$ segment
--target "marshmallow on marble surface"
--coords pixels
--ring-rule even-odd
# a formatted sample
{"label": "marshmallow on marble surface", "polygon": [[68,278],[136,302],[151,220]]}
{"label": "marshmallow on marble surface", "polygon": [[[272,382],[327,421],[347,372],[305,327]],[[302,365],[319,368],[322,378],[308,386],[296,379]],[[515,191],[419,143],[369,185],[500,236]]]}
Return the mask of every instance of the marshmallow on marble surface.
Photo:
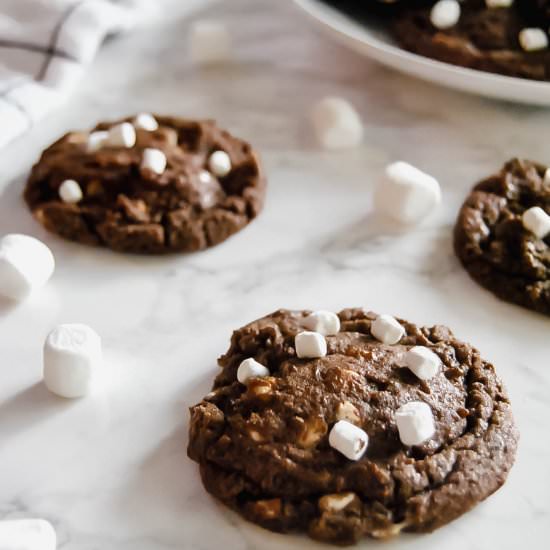
{"label": "marshmallow on marble surface", "polygon": [[55,261],[52,253],[48,247],[39,240],[29,236],[18,234],[9,234],[0,239],[0,295],[16,300],[21,300],[30,295],[32,291],[45,285],[52,275],[55,268]]}
{"label": "marshmallow on marble surface", "polygon": [[335,335],[340,331],[340,321],[338,316],[333,312],[320,310],[313,312],[305,317],[303,322],[305,327],[310,330],[326,336]]}
{"label": "marshmallow on marble surface", "polygon": [[547,33],[542,28],[524,28],[519,32],[518,39],[521,46],[524,51],[534,51],[543,50],[548,47],[549,42]]}
{"label": "marshmallow on marble surface", "polygon": [[505,8],[509,7],[513,4],[514,0],[485,0],[486,6],[489,8]]}
{"label": "marshmallow on marble surface", "polygon": [[430,14],[430,20],[433,26],[442,30],[450,28],[456,25],[460,19],[461,9],[459,2],[456,0],[439,0],[432,8]]}
{"label": "marshmallow on marble surface", "polygon": [[136,134],[134,126],[128,122],[124,122],[111,127],[108,132],[108,136],[104,144],[113,147],[117,147],[132,148],[136,142]]}
{"label": "marshmallow on marble surface", "polygon": [[439,184],[436,179],[402,160],[391,164],[386,167],[384,181],[377,187],[375,201],[376,207],[393,219],[402,223],[409,224],[418,223],[431,212],[441,201],[441,192]]}
{"label": "marshmallow on marble surface", "polygon": [[218,177],[224,177],[228,175],[231,171],[232,167],[231,160],[228,154],[224,151],[219,150],[212,153],[208,160],[208,165],[211,172]]}
{"label": "marshmallow on marble surface", "polygon": [[56,550],[57,544],[57,539],[55,531],[53,527],[48,521],[41,519],[15,519],[13,520],[4,520],[0,521],[0,550]]}
{"label": "marshmallow on marble surface", "polygon": [[83,193],[81,188],[78,182],[72,179],[68,179],[62,182],[58,190],[58,194],[63,202],[71,204],[75,204],[81,201],[83,197]]}
{"label": "marshmallow on marble surface", "polygon": [[412,401],[400,407],[395,413],[395,419],[399,434],[402,443],[408,446],[419,445],[431,437],[435,432],[435,426],[432,411],[428,404],[420,401]]}
{"label": "marshmallow on marble surface", "polygon": [[550,232],[550,216],[539,206],[530,208],[523,213],[522,218],[522,222],[524,227],[538,238],[543,240]]}
{"label": "marshmallow on marble surface", "polygon": [[206,20],[201,20],[193,24],[190,35],[190,46],[191,58],[194,63],[198,65],[206,65],[226,62],[230,59],[232,48],[231,37],[226,26],[222,23],[218,21]]}
{"label": "marshmallow on marble surface", "polygon": [[369,439],[367,434],[364,430],[345,420],[341,420],[335,423],[329,434],[329,442],[330,446],[351,460],[359,460],[363,455],[367,448]]}
{"label": "marshmallow on marble surface", "polygon": [[327,149],[344,149],[357,146],[362,142],[364,132],[362,120],[353,105],[344,99],[336,97],[328,97],[319,101],[314,107],[311,114],[313,127],[318,140],[323,147]]}
{"label": "marshmallow on marble surface", "polygon": [[249,378],[265,377],[270,375],[269,369],[251,357],[242,361],[239,366],[237,372],[237,377],[238,381],[242,384],[246,384]]}
{"label": "marshmallow on marble surface", "polygon": [[134,127],[140,129],[148,131],[153,131],[157,130],[159,126],[157,121],[151,114],[147,113],[140,113],[134,118],[133,123]]}
{"label": "marshmallow on marble surface", "polygon": [[94,383],[102,364],[102,357],[101,340],[98,334],[87,325],[79,324],[62,324],[55,328],[48,336],[45,343],[43,355],[44,365],[44,381],[48,389],[54,394],[67,398],[75,398],[87,395],[93,388]]}
{"label": "marshmallow on marble surface", "polygon": [[150,170],[154,173],[160,175],[164,173],[167,164],[167,160],[164,152],[158,149],[152,148],[145,148],[143,151],[142,161],[141,164],[141,168]]}
{"label": "marshmallow on marble surface", "polygon": [[326,341],[323,335],[316,332],[306,331],[296,334],[295,341],[295,347],[298,358],[318,358],[326,356],[327,352],[327,346]]}
{"label": "marshmallow on marble surface", "polygon": [[395,318],[389,315],[383,314],[371,322],[371,334],[378,340],[387,345],[392,345],[398,343],[405,334],[405,329]]}
{"label": "marshmallow on marble surface", "polygon": [[105,131],[94,131],[89,134],[87,140],[87,151],[91,153],[97,151],[103,147],[106,143],[109,137],[109,132]]}
{"label": "marshmallow on marble surface", "polygon": [[428,380],[434,377],[439,371],[441,365],[441,361],[438,355],[428,348],[423,346],[415,346],[407,351],[404,357],[404,363],[420,380]]}

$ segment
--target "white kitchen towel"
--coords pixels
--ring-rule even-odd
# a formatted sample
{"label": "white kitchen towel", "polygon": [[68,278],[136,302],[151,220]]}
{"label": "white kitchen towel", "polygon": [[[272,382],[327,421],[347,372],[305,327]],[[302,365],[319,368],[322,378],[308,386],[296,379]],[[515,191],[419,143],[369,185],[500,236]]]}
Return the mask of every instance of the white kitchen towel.
{"label": "white kitchen towel", "polygon": [[42,117],[63,102],[74,87],[86,66],[90,63],[99,47],[107,35],[128,29],[145,17],[143,12],[148,12],[157,0],[0,0],[0,148],[27,130]]}

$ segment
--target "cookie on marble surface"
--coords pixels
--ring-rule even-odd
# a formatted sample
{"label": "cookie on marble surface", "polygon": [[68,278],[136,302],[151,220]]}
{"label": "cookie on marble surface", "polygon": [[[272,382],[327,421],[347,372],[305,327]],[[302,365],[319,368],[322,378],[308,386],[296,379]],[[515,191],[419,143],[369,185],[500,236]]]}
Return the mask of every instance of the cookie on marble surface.
{"label": "cookie on marble surface", "polygon": [[100,245],[122,252],[153,254],[196,251],[218,244],[247,225],[261,211],[265,193],[265,182],[257,156],[249,144],[221,129],[213,121],[198,121],[162,116],[141,115],[133,118],[99,124],[90,132],[70,132],[45,150],[29,177],[24,195],[27,203],[36,218],[49,230],[65,238],[87,244]]}
{"label": "cookie on marble surface", "polygon": [[454,246],[457,255],[472,278],[502,299],[550,315],[550,234],[536,233],[526,225],[527,212],[539,211],[540,215],[550,215],[550,175],[545,166],[527,160],[513,159],[504,165],[500,172],[478,183],[467,198],[460,211],[454,231]]}
{"label": "cookie on marble surface", "polygon": [[[498,489],[504,482],[514,460],[518,437],[507,395],[492,366],[473,347],[456,339],[443,325],[427,328],[355,308],[340,311],[337,325],[312,318],[310,312],[280,310],[235,331],[228,352],[219,359],[221,370],[210,393],[191,410],[189,457],[199,463],[204,487],[213,495],[251,521],[276,532],[303,531],[321,541],[350,545],[363,537],[388,538],[402,531],[429,532],[460,516]],[[308,359],[296,351],[297,335],[313,330],[326,341],[326,347],[309,348]],[[415,369],[423,363],[437,368]]]}

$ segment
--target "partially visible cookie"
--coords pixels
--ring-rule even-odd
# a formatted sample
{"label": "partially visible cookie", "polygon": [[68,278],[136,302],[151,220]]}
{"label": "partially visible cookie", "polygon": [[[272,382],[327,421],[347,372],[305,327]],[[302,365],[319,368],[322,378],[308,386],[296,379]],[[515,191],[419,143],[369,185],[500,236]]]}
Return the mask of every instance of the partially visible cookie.
{"label": "partially visible cookie", "polygon": [[526,160],[514,159],[504,165],[500,172],[478,183],[467,198],[459,213],[454,232],[454,247],[457,255],[472,278],[504,300],[512,302],[550,316],[550,235],[538,236],[525,226],[523,220],[526,210],[538,207],[550,216],[550,176],[545,177],[547,170],[546,166]]}
{"label": "partially visible cookie", "polygon": [[34,216],[49,230],[65,238],[86,244],[101,245],[122,252],[154,254],[195,251],[218,244],[247,225],[261,211],[265,193],[265,182],[257,156],[249,144],[221,129],[213,121],[194,121],[173,117],[144,115],[139,118],[131,118],[98,124],[91,132],[70,132],[44,151],[29,177],[24,196]]}
{"label": "partially visible cookie", "polygon": [[507,394],[491,365],[473,347],[456,339],[449,329],[442,326],[425,327],[358,309],[345,309],[336,316],[321,312],[280,310],[234,331],[229,351],[218,360],[221,370],[210,393],[192,409],[188,455],[199,463],[203,484],[210,493],[254,523],[275,531],[305,531],[315,539],[338,544],[352,544],[363,537],[388,538],[402,531],[429,532],[460,516],[499,488],[504,482],[513,463],[518,439]]}

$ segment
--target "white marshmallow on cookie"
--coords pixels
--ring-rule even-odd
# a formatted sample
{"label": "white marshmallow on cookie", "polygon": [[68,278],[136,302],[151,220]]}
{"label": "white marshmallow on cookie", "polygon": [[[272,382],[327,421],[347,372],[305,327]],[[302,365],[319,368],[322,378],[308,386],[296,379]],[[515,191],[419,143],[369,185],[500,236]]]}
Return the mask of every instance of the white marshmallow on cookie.
{"label": "white marshmallow on cookie", "polygon": [[232,169],[232,165],[231,160],[228,154],[224,151],[218,150],[211,154],[208,160],[208,165],[210,172],[218,177],[225,177],[230,173]]}
{"label": "white marshmallow on cookie", "polygon": [[56,550],[57,544],[57,539],[55,531],[51,524],[47,521],[42,519],[16,519],[12,520],[0,520],[0,550]]}
{"label": "white marshmallow on cookie", "polygon": [[141,168],[150,170],[154,173],[159,175],[163,174],[166,168],[167,162],[167,158],[163,151],[155,148],[144,148],[143,153],[141,164]]}
{"label": "white marshmallow on cookie", "polygon": [[108,136],[104,143],[106,145],[111,147],[132,148],[136,142],[136,132],[134,126],[128,122],[124,122],[111,127],[108,131]]}
{"label": "white marshmallow on cookie", "polygon": [[336,335],[340,330],[340,321],[338,316],[334,312],[320,310],[311,313],[304,318],[303,324],[308,330],[316,332],[325,336]]}
{"label": "white marshmallow on cookie", "polygon": [[72,179],[68,179],[62,182],[58,190],[59,196],[63,202],[71,204],[75,204],[81,201],[83,197],[83,192],[78,182]]}
{"label": "white marshmallow on cookie", "polygon": [[430,214],[441,201],[441,191],[438,180],[405,162],[399,161],[386,166],[385,177],[376,190],[375,201],[376,208],[380,210],[385,214],[400,223],[409,224],[417,223]]}
{"label": "white marshmallow on cookie", "polygon": [[55,268],[55,262],[53,254],[47,246],[39,240],[32,237],[20,234],[9,234],[0,239],[0,294],[14,300],[22,300],[29,296],[33,291],[44,286],[51,277]]}
{"label": "white marshmallow on cookie", "polygon": [[344,99],[336,97],[328,97],[319,101],[312,109],[311,117],[314,130],[319,143],[326,149],[344,149],[358,146],[362,142],[364,130],[362,121],[360,116],[352,104]]}
{"label": "white marshmallow on cookie", "polygon": [[550,232],[550,216],[539,206],[530,208],[523,213],[522,218],[522,222],[524,227],[538,238],[543,240]]}
{"label": "white marshmallow on cookie", "polygon": [[524,51],[530,52],[531,51],[537,51],[547,49],[549,44],[548,34],[542,28],[524,28],[519,33],[518,38],[520,45]]}
{"label": "white marshmallow on cookie", "polygon": [[433,26],[442,30],[448,29],[456,25],[460,19],[461,9],[459,2],[456,0],[440,0],[435,3],[430,12],[430,20]]}
{"label": "white marshmallow on cookie", "polygon": [[241,362],[238,368],[237,373],[237,379],[240,383],[245,385],[250,378],[265,377],[270,375],[269,369],[254,359],[252,358],[247,358]]}
{"label": "white marshmallow on cookie", "polygon": [[102,349],[100,336],[91,328],[83,324],[62,324],[52,330],[46,339],[43,352],[44,370],[44,381],[47,388],[53,393],[65,398],[72,398],[83,397],[91,392],[99,375],[102,365]]}
{"label": "white marshmallow on cookie", "polygon": [[221,22],[209,20],[203,20],[193,23],[190,34],[190,50],[192,62],[198,65],[206,65],[223,63],[228,61],[231,57],[232,45],[231,37],[226,26]]}
{"label": "white marshmallow on cookie", "polygon": [[393,317],[389,315],[382,314],[372,321],[371,326],[371,334],[378,340],[387,345],[393,345],[399,342],[406,332],[403,326]]}
{"label": "white marshmallow on cookie", "polygon": [[428,380],[436,376],[440,369],[441,363],[440,357],[428,348],[423,346],[415,346],[405,353],[404,360],[405,365],[421,380]]}
{"label": "white marshmallow on cookie", "polygon": [[327,344],[323,335],[316,332],[309,331],[305,331],[296,335],[295,340],[295,345],[296,353],[299,358],[318,358],[326,356],[327,352]]}
{"label": "white marshmallow on cookie", "polygon": [[87,140],[87,152],[91,153],[97,151],[103,147],[106,143],[109,136],[109,132],[105,131],[94,131],[89,134]]}
{"label": "white marshmallow on cookie", "polygon": [[133,122],[134,128],[141,129],[147,131],[153,131],[157,130],[159,126],[157,121],[151,114],[147,113],[140,113],[134,118]]}
{"label": "white marshmallow on cookie", "polygon": [[365,431],[346,420],[339,420],[332,428],[329,434],[329,442],[330,446],[345,456],[350,460],[357,461],[363,456],[367,449],[369,440],[368,435]]}
{"label": "white marshmallow on cookie", "polygon": [[403,444],[408,446],[419,445],[432,437],[435,432],[435,426],[432,412],[429,405],[420,401],[412,401],[400,407],[395,413],[395,419],[400,438]]}

